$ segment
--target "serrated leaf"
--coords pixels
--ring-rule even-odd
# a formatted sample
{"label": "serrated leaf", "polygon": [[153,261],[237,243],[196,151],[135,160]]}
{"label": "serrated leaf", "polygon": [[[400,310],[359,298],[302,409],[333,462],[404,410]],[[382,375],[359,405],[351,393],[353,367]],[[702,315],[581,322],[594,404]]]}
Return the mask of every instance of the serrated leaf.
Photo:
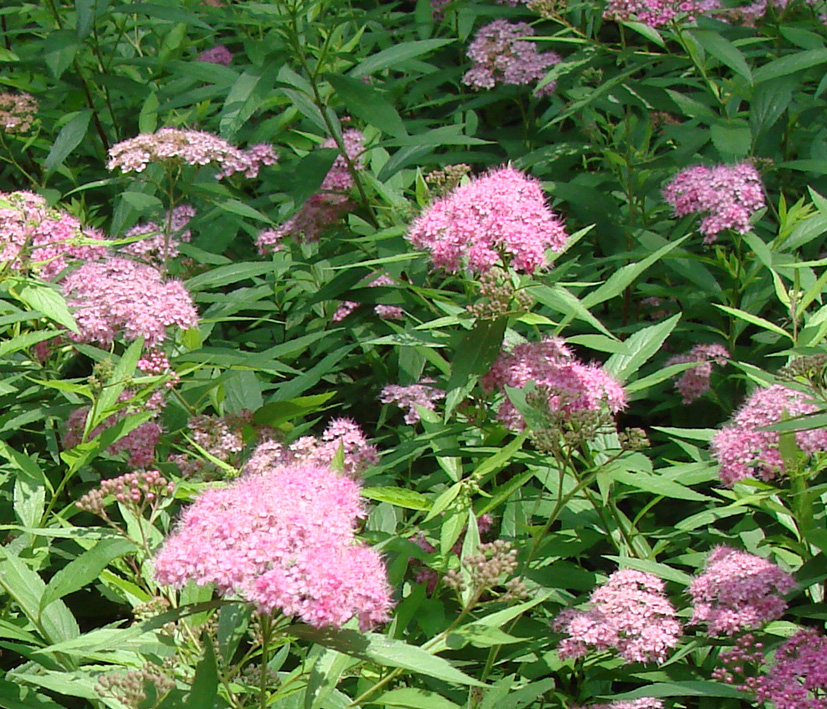
{"label": "serrated leaf", "polygon": [[17,297],[31,308],[40,312],[46,317],[63,326],[75,333],[79,332],[77,324],[69,309],[63,296],[54,288],[43,285],[26,285]]}

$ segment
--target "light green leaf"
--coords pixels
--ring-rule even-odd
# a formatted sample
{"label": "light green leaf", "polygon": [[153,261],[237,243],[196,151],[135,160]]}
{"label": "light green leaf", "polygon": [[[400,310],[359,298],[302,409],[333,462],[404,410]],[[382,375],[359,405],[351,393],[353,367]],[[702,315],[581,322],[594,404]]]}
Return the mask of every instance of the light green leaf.
{"label": "light green leaf", "polygon": [[796,52],[774,60],[756,70],[753,75],[756,84],[783,76],[800,73],[812,67],[827,63],[827,49],[822,48]]}
{"label": "light green leaf", "polygon": [[430,509],[431,505],[430,501],[420,493],[409,489],[397,487],[371,487],[367,488],[363,488],[361,492],[362,496],[378,502],[386,502],[396,506],[408,509],[421,510],[426,510]]}
{"label": "light green leaf", "polygon": [[416,58],[455,41],[451,39],[429,39],[425,40],[402,42],[370,56],[361,62],[348,73],[351,78],[359,78],[392,67],[396,69],[405,61]]}
{"label": "light green leaf", "polygon": [[761,317],[739,309],[715,303],[714,306],[744,321],[793,340],[792,335],[788,333],[782,328],[775,324]]}
{"label": "light green leaf", "polygon": [[668,337],[682,316],[678,313],[664,321],[639,330],[624,342],[631,354],[627,355],[621,354],[612,355],[603,366],[606,371],[622,382],[626,381],[634,373],[646,362],[659,351],[663,343]]}
{"label": "light green leaf", "polygon": [[63,296],[57,289],[44,285],[28,285],[19,293],[19,299],[33,309],[38,311],[48,318],[74,332],[79,332],[76,322],[69,309]]}
{"label": "light green leaf", "polygon": [[422,689],[412,688],[403,688],[389,691],[377,696],[372,702],[383,706],[400,707],[410,707],[416,709],[460,709],[458,705],[434,692]]}

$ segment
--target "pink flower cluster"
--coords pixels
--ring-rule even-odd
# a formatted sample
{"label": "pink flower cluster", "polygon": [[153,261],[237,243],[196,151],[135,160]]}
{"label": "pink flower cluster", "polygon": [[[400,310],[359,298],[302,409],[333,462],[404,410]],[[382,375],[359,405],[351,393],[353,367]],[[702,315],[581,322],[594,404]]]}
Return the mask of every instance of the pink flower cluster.
{"label": "pink flower cluster", "polygon": [[627,701],[619,701],[606,704],[591,705],[588,707],[574,707],[571,709],[663,709],[664,705],[662,700],[653,698],[640,698]]}
{"label": "pink flower cluster", "polygon": [[[760,429],[782,421],[784,414],[791,418],[819,411],[819,406],[800,392],[781,385],[774,385],[770,387],[756,390],[735,414],[731,422],[718,432],[711,443],[712,454],[720,464],[720,478],[724,485],[731,487],[735,482],[748,478],[756,478],[769,481],[785,473],[785,466],[779,450],[779,432]],[[827,448],[827,429],[815,429],[795,432],[795,439],[799,448],[808,455]]]}
{"label": "pink flower cluster", "polygon": [[38,108],[37,102],[31,94],[23,93],[16,94],[0,93],[0,127],[5,133],[10,134],[26,132],[30,129]]}
{"label": "pink flower cluster", "polygon": [[434,266],[454,273],[464,266],[474,273],[486,273],[497,263],[510,264],[515,270],[531,274],[547,265],[545,250],[562,251],[568,237],[563,225],[547,206],[539,182],[509,166],[491,171],[471,181],[432,203],[411,225],[407,237],[415,247],[429,250]]}
{"label": "pink flower cluster", "polygon": [[[511,23],[503,19],[497,19],[479,30],[467,51],[467,55],[472,61],[472,67],[463,77],[463,83],[476,90],[490,89],[500,84],[523,85],[535,82],[543,78],[550,66],[557,64],[562,60],[555,52],[538,53],[536,43],[523,39],[535,35],[532,26],[522,22]],[[556,84],[552,81],[536,91],[536,95],[547,95],[554,92]]]}
{"label": "pink flower cluster", "polygon": [[[191,232],[186,228],[190,221],[195,215],[195,209],[189,205],[180,205],[167,213],[164,225],[160,225],[155,222],[148,222],[135,225],[124,234],[126,238],[145,236],[146,238],[122,246],[119,250],[133,257],[154,265],[163,265],[167,259],[176,257],[179,253],[179,244],[190,242]],[[168,224],[169,234],[165,233]]]}
{"label": "pink flower cluster", "polygon": [[[151,420],[143,423],[122,437],[107,448],[108,454],[115,455],[123,451],[127,452],[129,465],[138,468],[145,468],[154,461],[156,447],[163,429],[156,421]],[[68,417],[62,443],[65,449],[73,448],[81,443],[89,411],[88,406],[74,410]],[[107,419],[89,433],[87,440],[93,439],[126,417],[131,412],[125,408]],[[159,415],[163,400],[157,397],[146,403],[145,410],[153,410],[155,416]],[[132,398],[133,393],[127,390],[121,394],[119,401],[125,402]]]}
{"label": "pink flower cluster", "polygon": [[132,341],[143,335],[146,347],[154,348],[161,344],[167,336],[167,327],[174,325],[186,330],[197,325],[198,317],[190,295],[179,281],[164,281],[159,271],[151,266],[120,258],[113,258],[100,262],[88,262],[67,277],[62,285],[67,302],[73,309],[79,330],[78,334],[70,333],[70,337],[77,341],[110,346],[117,336]]}
{"label": "pink flower cluster", "polygon": [[743,630],[759,627],[782,616],[788,606],[782,595],[796,587],[794,578],[766,559],[725,546],[719,546],[710,554],[705,571],[693,580],[689,590],[694,606],[692,623],[703,623],[708,626],[707,635],[714,636],[723,634],[732,635]]}
{"label": "pink flower cluster", "polygon": [[228,66],[233,61],[233,54],[223,45],[217,45],[201,53],[198,57],[198,61],[217,64],[224,66]]}
{"label": "pink flower cluster", "polygon": [[103,234],[93,230],[84,230],[76,218],[60,210],[48,208],[45,198],[30,192],[20,191],[7,194],[0,192],[0,262],[8,262],[13,269],[21,271],[34,270],[43,280],[53,280],[73,261],[83,261],[101,258],[106,254],[106,245],[80,244],[84,240],[93,239],[104,240]]}
{"label": "pink flower cluster", "polygon": [[807,628],[801,630],[781,645],[776,652],[773,665],[765,675],[748,681],[747,688],[754,690],[756,700],[771,702],[776,709],[827,709],[827,638],[813,629]]}
{"label": "pink flower cluster", "polygon": [[719,0],[609,0],[603,14],[604,18],[613,20],[624,21],[634,19],[651,27],[659,27],[667,24],[677,18],[692,22],[695,16],[717,6]]}
{"label": "pink flower cluster", "polygon": [[[401,307],[390,305],[378,304],[374,306],[374,312],[382,318],[386,320],[395,319],[403,319],[405,316],[405,312]],[[360,305],[358,302],[346,300],[341,303],[331,318],[333,322],[337,323],[342,321],[356,309]],[[396,285],[395,281],[387,275],[379,275],[377,278],[374,273],[375,277],[368,283],[368,287],[392,286]]]}
{"label": "pink flower cluster", "polygon": [[684,216],[690,214],[704,214],[699,229],[704,236],[704,243],[709,244],[714,242],[721,231],[731,229],[743,234],[750,230],[750,218],[765,205],[762,180],[754,166],[747,162],[732,165],[721,165],[710,168],[700,165],[693,166],[679,173],[665,187],[663,193],[665,200],[671,205],[676,216]]}
{"label": "pink flower cluster", "polygon": [[553,622],[554,629],[567,635],[559,644],[558,651],[561,658],[577,658],[585,656],[591,647],[597,650],[615,649],[626,662],[663,662],[678,642],[682,630],[674,608],[664,593],[664,582],[651,574],[631,569],[624,569],[612,573],[607,582],[593,591],[590,599],[591,607],[587,612],[567,608]]}
{"label": "pink flower cluster", "polygon": [[122,172],[143,172],[149,163],[176,165],[186,164],[196,166],[215,165],[219,170],[218,179],[240,172],[250,179],[258,176],[261,165],[274,165],[278,158],[270,144],[256,144],[245,150],[240,150],[218,136],[202,131],[165,127],[152,134],[142,134],[115,144],[109,151],[108,170],[119,168]]}
{"label": "pink flower cluster", "polygon": [[382,558],[372,549],[361,545],[354,537],[354,524],[364,516],[358,483],[323,466],[294,464],[245,470],[245,474],[227,488],[206,490],[184,511],[174,532],[166,541],[155,559],[155,575],[159,583],[181,587],[191,580],[202,586],[213,582],[220,595],[236,595],[254,604],[261,613],[277,610],[317,627],[340,626],[356,615],[363,630],[387,620],[392,603]]}
{"label": "pink flower cluster", "polygon": [[[354,179],[348,166],[348,159],[356,170],[363,168],[360,157],[364,149],[364,136],[359,130],[352,129],[344,132],[342,136],[347,160],[342,154],[336,158],[321,185],[321,191],[311,196],[294,215],[278,228],[262,230],[257,237],[257,246],[262,255],[279,249],[281,240],[290,235],[309,241],[317,241],[324,230],[339,220],[351,204],[346,194],[354,187]],[[328,149],[337,147],[335,139],[329,139],[320,144],[320,149]]]}
{"label": "pink flower cluster", "polygon": [[[520,388],[533,381],[548,393],[548,403],[551,410],[569,413],[585,410],[599,410],[605,406],[613,415],[626,406],[626,395],[622,386],[598,365],[581,363],[559,337],[547,337],[540,341],[523,343],[516,346],[509,352],[500,354],[489,372],[481,380],[483,388],[488,391],[498,388],[502,390],[506,386]],[[519,430],[525,426],[522,418],[510,400],[506,399],[499,407],[498,418],[511,428]]]}
{"label": "pink flower cluster", "polygon": [[393,403],[406,411],[404,419],[407,424],[416,424],[420,419],[420,415],[416,408],[418,406],[431,411],[435,411],[436,401],[445,397],[445,392],[430,385],[433,380],[424,380],[419,383],[407,386],[391,385],[385,386],[380,393],[379,402],[386,404]]}
{"label": "pink flower cluster", "polygon": [[730,357],[729,353],[723,346],[716,344],[700,344],[691,348],[687,353],[671,357],[666,361],[666,366],[685,363],[696,362],[697,366],[683,372],[676,382],[675,387],[681,394],[683,404],[689,404],[701,396],[710,389],[710,378],[713,365],[724,365]]}
{"label": "pink flower cluster", "polygon": [[310,436],[300,437],[286,447],[274,440],[266,441],[260,445],[245,467],[250,471],[257,472],[275,465],[308,465],[326,467],[335,466],[340,455],[343,475],[357,480],[363,471],[379,461],[378,451],[366,438],[356,422],[347,418],[338,418],[331,421],[320,437]]}

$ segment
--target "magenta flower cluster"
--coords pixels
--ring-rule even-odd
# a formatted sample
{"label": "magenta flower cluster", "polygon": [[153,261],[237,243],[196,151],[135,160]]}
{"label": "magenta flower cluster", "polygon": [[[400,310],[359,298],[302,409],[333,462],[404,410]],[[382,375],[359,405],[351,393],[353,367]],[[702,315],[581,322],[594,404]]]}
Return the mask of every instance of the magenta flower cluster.
{"label": "magenta flower cluster", "polygon": [[[732,420],[717,433],[711,444],[712,454],[720,464],[720,478],[724,485],[731,487],[736,482],[749,477],[769,481],[785,473],[785,465],[779,450],[779,432],[761,429],[780,422],[785,415],[791,418],[816,412],[820,407],[803,393],[780,385],[774,385],[770,387],[756,390],[733,416]],[[827,429],[815,429],[795,432],[795,439],[799,448],[808,455],[827,449]]]}
{"label": "magenta flower cluster", "polygon": [[432,203],[411,225],[407,237],[415,247],[427,250],[435,267],[455,272],[464,267],[475,273],[486,273],[497,264],[509,265],[518,271],[530,274],[548,265],[545,250],[560,252],[568,238],[563,225],[547,206],[543,192],[538,181],[511,167],[505,167],[487,172]]}
{"label": "magenta flower cluster", "polygon": [[716,344],[700,344],[693,347],[686,353],[674,356],[667,360],[666,366],[695,362],[697,365],[683,372],[676,382],[674,387],[681,393],[683,404],[689,404],[701,396],[710,389],[710,381],[713,365],[723,366],[730,357],[729,353],[723,346]]}
{"label": "magenta flower cluster", "polygon": [[618,21],[635,20],[655,28],[665,25],[674,20],[679,19],[691,22],[696,16],[717,6],[717,0],[609,0],[603,14],[604,18]]}
{"label": "magenta flower cluster", "polygon": [[198,57],[198,61],[199,61],[227,66],[233,61],[233,56],[226,46],[222,45],[217,45],[202,52]]}
{"label": "magenta flower cluster", "polygon": [[158,265],[164,264],[167,259],[176,257],[179,253],[179,244],[190,242],[191,232],[186,228],[190,221],[195,215],[195,209],[189,205],[180,205],[167,213],[163,226],[153,221],[137,224],[125,233],[125,238],[130,238],[142,236],[146,238],[119,247],[120,251],[149,264]]}
{"label": "magenta flower cluster", "polygon": [[259,612],[270,613],[276,610],[317,627],[340,626],[356,615],[363,630],[387,620],[392,603],[383,563],[378,553],[355,540],[354,525],[364,516],[358,483],[323,466],[296,464],[250,469],[229,487],[204,491],[183,513],[174,533],[166,540],[155,561],[155,577],[160,583],[182,588],[190,579],[200,585],[214,584],[219,594],[238,596],[255,605]]}
{"label": "magenta flower cluster", "polygon": [[83,244],[90,239],[104,241],[104,235],[94,230],[84,230],[76,218],[62,211],[48,207],[45,198],[25,190],[8,194],[0,193],[0,262],[9,263],[11,268],[18,271],[33,271],[45,280],[53,280],[73,262],[101,258],[107,253],[105,244]]}
{"label": "magenta flower cluster", "polygon": [[416,384],[406,386],[388,385],[383,388],[379,397],[380,402],[386,404],[394,403],[399,407],[406,411],[404,419],[407,424],[414,424],[420,421],[420,415],[416,407],[418,406],[434,412],[437,401],[445,397],[445,392],[431,385],[433,380],[423,380]]}
{"label": "magenta flower cluster", "polygon": [[788,605],[782,596],[797,586],[792,576],[767,559],[725,546],[718,546],[709,556],[705,571],[694,579],[689,589],[694,608],[692,622],[707,625],[707,635],[714,636],[723,634],[732,635],[744,630],[757,628],[782,616]]}
{"label": "magenta flower cluster", "polygon": [[[503,19],[498,19],[483,27],[476,34],[467,51],[467,55],[472,61],[472,67],[463,77],[463,83],[476,90],[490,89],[502,84],[515,85],[524,85],[536,82],[544,77],[549,68],[562,60],[555,52],[538,53],[536,43],[525,39],[534,35],[534,29],[525,22],[511,23]],[[548,95],[555,91],[555,82],[551,81],[536,91],[536,95]]]}
{"label": "magenta flower cluster", "polygon": [[781,645],[776,652],[773,664],[765,675],[749,680],[745,688],[754,691],[756,700],[771,702],[775,709],[827,709],[827,638],[811,628],[801,630]]}
{"label": "magenta flower cluster", "polygon": [[143,336],[147,348],[155,348],[167,338],[167,328],[174,325],[186,330],[197,325],[198,316],[190,296],[181,282],[173,280],[165,281],[158,270],[152,266],[117,257],[99,262],[88,262],[69,275],[62,284],[67,302],[73,309],[80,333],[70,333],[70,337],[78,342],[94,343],[107,347],[118,337],[131,341]]}
{"label": "magenta flower cluster", "polygon": [[693,166],[679,173],[666,186],[663,192],[665,200],[671,205],[676,216],[695,214],[703,215],[699,228],[704,237],[704,243],[709,244],[714,242],[720,232],[730,229],[743,234],[750,230],[750,218],[765,205],[761,177],[753,165],[747,162],[732,165],[721,165],[710,168],[700,165]]}
{"label": "magenta flower cluster", "polygon": [[554,620],[553,627],[568,636],[559,642],[558,651],[561,658],[577,658],[585,656],[591,650],[615,650],[627,662],[664,662],[671,649],[677,645],[682,629],[674,608],[664,593],[664,582],[651,574],[631,569],[624,569],[612,573],[607,582],[592,591],[589,610],[566,609]]}
{"label": "magenta flower cluster", "polygon": [[244,150],[234,147],[222,138],[208,132],[165,127],[154,133],[141,134],[116,144],[109,150],[108,170],[120,169],[123,173],[144,171],[149,163],[156,163],[175,166],[183,164],[197,166],[213,165],[218,168],[218,179],[240,172],[250,179],[256,177],[262,165],[272,165],[278,160],[271,144],[258,144]]}
{"label": "magenta flower cluster", "polygon": [[[583,410],[596,411],[606,407],[613,415],[626,406],[626,395],[623,386],[596,364],[585,364],[578,360],[559,337],[547,337],[540,341],[519,344],[510,351],[501,353],[481,382],[484,390],[502,389],[506,386],[520,388],[533,381],[548,394],[549,410],[570,413]],[[520,430],[525,426],[522,418],[510,400],[506,399],[499,407],[498,418],[510,428]]]}
{"label": "magenta flower cluster", "polygon": [[[354,179],[348,166],[348,160],[357,170],[362,168],[361,155],[364,150],[364,136],[359,130],[353,129],[344,132],[342,137],[347,160],[342,154],[337,157],[325,177],[321,185],[321,191],[311,196],[294,215],[278,228],[262,230],[257,237],[257,246],[262,255],[279,249],[281,240],[288,236],[292,235],[305,241],[317,241],[322,233],[329,227],[339,221],[351,204],[346,194],[354,187]],[[320,149],[328,149],[338,147],[334,139],[328,139],[320,145]]]}

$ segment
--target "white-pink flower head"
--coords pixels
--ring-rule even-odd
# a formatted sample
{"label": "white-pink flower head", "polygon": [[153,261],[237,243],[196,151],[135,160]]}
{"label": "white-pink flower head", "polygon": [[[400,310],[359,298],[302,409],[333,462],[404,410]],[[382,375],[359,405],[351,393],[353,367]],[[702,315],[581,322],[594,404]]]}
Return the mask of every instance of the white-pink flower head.
{"label": "white-pink flower head", "polygon": [[429,250],[434,266],[454,273],[464,267],[475,273],[485,273],[498,264],[509,265],[517,271],[531,274],[548,265],[545,250],[562,251],[568,238],[563,225],[547,206],[539,182],[512,167],[504,167],[475,178],[434,202],[411,224],[407,237],[415,247]]}

